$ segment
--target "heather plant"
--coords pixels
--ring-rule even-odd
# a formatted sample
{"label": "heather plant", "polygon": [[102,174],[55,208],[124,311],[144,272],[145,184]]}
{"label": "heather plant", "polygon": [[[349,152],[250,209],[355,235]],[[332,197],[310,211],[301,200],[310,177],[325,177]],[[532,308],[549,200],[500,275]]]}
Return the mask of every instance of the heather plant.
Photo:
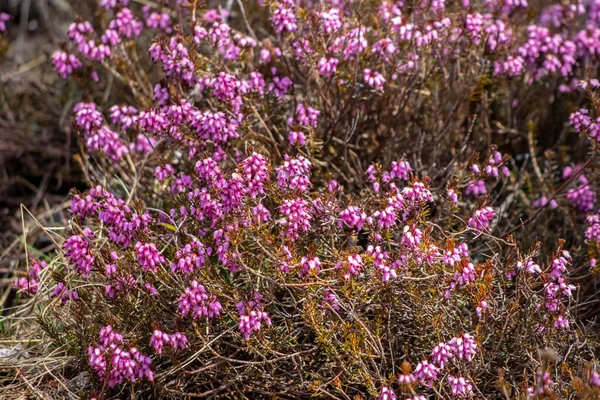
{"label": "heather plant", "polygon": [[590,303],[575,284],[595,274],[600,232],[594,183],[600,118],[598,73],[600,2],[579,3],[508,1],[265,1],[212,4],[183,0],[144,5],[122,0],[103,0],[70,26],[65,44],[51,58],[58,75],[78,82],[83,97],[72,109],[72,125],[78,131],[90,189],[72,194],[70,224],[60,231],[47,230],[60,249],[50,263],[35,261],[14,283],[23,296],[32,296],[11,319],[11,329],[37,341],[28,351],[44,361],[35,366],[26,359],[14,361],[10,376],[26,385],[36,375],[36,389],[89,398],[149,397],[332,398],[597,398],[600,394],[596,338],[590,331]]}

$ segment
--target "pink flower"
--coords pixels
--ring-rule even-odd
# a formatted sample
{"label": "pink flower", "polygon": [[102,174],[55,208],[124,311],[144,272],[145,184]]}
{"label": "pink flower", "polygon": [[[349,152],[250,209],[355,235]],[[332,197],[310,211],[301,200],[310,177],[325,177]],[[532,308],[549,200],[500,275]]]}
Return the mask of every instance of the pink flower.
{"label": "pink flower", "polygon": [[399,375],[398,381],[400,385],[411,385],[416,382],[416,377],[411,373],[404,373]]}
{"label": "pink flower", "polygon": [[7,30],[6,26],[6,22],[10,20],[11,19],[10,15],[9,15],[5,13],[0,13],[0,32],[4,32]]}
{"label": "pink flower", "polygon": [[294,3],[282,2],[282,4],[278,4],[276,8],[271,17],[271,24],[277,33],[293,32],[298,29],[296,22],[296,17],[293,10],[290,6]]}
{"label": "pink flower", "polygon": [[288,90],[293,84],[292,80],[288,77],[281,77],[277,75],[277,71],[274,67],[271,70],[273,76],[271,82],[268,86],[268,91],[274,95],[279,98],[283,98],[287,94]]}
{"label": "pink flower", "polygon": [[485,181],[481,180],[477,180],[475,181],[470,181],[465,190],[465,195],[477,196],[485,194],[487,194],[487,190],[485,185]]}
{"label": "pink flower", "polygon": [[251,209],[252,213],[257,224],[261,224],[265,223],[271,218],[271,214],[269,210],[262,204],[259,204]]}
{"label": "pink flower", "polygon": [[160,165],[155,168],[154,176],[157,180],[161,182],[168,178],[170,176],[174,175],[174,170],[171,164],[167,164],[164,166],[160,166]]}
{"label": "pink flower", "polygon": [[158,84],[154,86],[154,96],[153,100],[160,106],[167,104],[170,98],[170,94],[168,88],[160,84]]}
{"label": "pink flower", "polygon": [[289,143],[293,146],[297,145],[300,146],[306,146],[306,137],[303,132],[294,131],[290,131],[288,135],[288,139]]}
{"label": "pink flower", "polygon": [[473,337],[470,334],[466,333],[461,337],[454,338],[448,343],[452,349],[454,353],[458,359],[465,359],[469,362],[476,353],[477,346]]}
{"label": "pink flower", "polygon": [[215,295],[209,296],[206,291],[203,285],[194,280],[191,283],[190,287],[186,288],[184,294],[179,299],[179,310],[184,317],[191,314],[193,319],[197,319],[201,317],[209,318],[213,318],[220,315],[222,308],[221,304],[217,300]]}
{"label": "pink flower", "polygon": [[[160,29],[166,33],[170,33],[173,31],[171,27],[171,20],[170,15],[166,13],[150,12],[145,18],[145,22],[147,27],[154,29]],[[147,5],[143,8],[146,9]]]}
{"label": "pink flower", "polygon": [[116,15],[114,19],[109,23],[109,28],[117,31],[119,35],[123,36],[127,38],[131,38],[134,36],[139,36],[143,27],[142,22],[136,19],[130,9],[126,8],[122,8]]}
{"label": "pink flower", "polygon": [[285,154],[285,159],[284,164],[277,169],[277,180],[281,188],[293,189],[297,189],[302,192],[306,191],[311,187],[310,176],[310,170],[311,164],[309,160],[302,156],[295,158],[291,158]]}
{"label": "pink flower", "polygon": [[378,400],[396,400],[397,398],[396,394],[393,392],[391,388],[387,387],[383,387],[379,395]]}
{"label": "pink flower", "polygon": [[157,274],[158,269],[158,265],[164,263],[165,261],[164,257],[160,253],[156,247],[155,243],[147,243],[137,242],[135,246],[137,261],[141,266],[145,273],[149,270]]}
{"label": "pink flower", "polygon": [[268,326],[271,326],[271,321],[262,304],[260,303],[261,297],[258,293],[256,293],[253,300],[246,302],[239,302],[236,306],[240,315],[239,328],[246,341],[249,340],[252,333],[261,331],[262,321]]}
{"label": "pink flower", "polygon": [[382,74],[376,71],[372,71],[371,69],[364,69],[364,79],[368,86],[372,87],[380,91],[384,92],[384,85],[386,81]]}
{"label": "pink flower", "polygon": [[447,196],[450,201],[455,204],[458,203],[458,196],[454,189],[448,189],[447,192]]}
{"label": "pink flower", "polygon": [[279,222],[282,226],[286,227],[286,237],[293,239],[297,239],[301,233],[307,232],[310,227],[310,223],[312,217],[308,207],[308,203],[303,199],[298,198],[291,200],[284,200],[280,206],[280,212],[285,218]]}
{"label": "pink flower", "polygon": [[482,231],[488,229],[490,226],[490,221],[494,219],[496,215],[495,211],[490,207],[485,207],[476,211],[473,215],[468,221],[468,226],[477,230]]}
{"label": "pink flower", "polygon": [[141,353],[133,346],[127,351],[122,347],[124,342],[123,336],[114,331],[111,326],[106,326],[101,329],[100,333],[99,344],[95,347],[91,345],[88,349],[88,364],[94,371],[101,383],[106,381],[110,388],[120,385],[125,381],[135,382],[137,380],[143,378],[153,381],[154,377],[152,370],[150,368],[152,361],[149,357]]}
{"label": "pink flower", "polygon": [[403,230],[402,244],[409,248],[414,249],[418,247],[421,242],[423,234],[421,230],[414,225],[410,226],[406,225]]}
{"label": "pink flower", "polygon": [[408,161],[402,160],[400,161],[393,161],[391,164],[390,172],[385,172],[382,177],[383,182],[388,182],[398,178],[405,181],[409,180],[410,173],[413,171]]}
{"label": "pink flower", "polygon": [[596,388],[599,387],[600,387],[600,376],[596,371],[592,371],[589,381],[589,385]]}
{"label": "pink flower", "polygon": [[74,235],[70,237],[64,242],[63,247],[64,252],[70,263],[84,278],[88,278],[95,263],[95,258],[92,254],[92,252],[89,248],[88,238],[94,237],[92,231],[87,227],[82,235]]}
{"label": "pink flower", "polygon": [[549,204],[548,204],[548,200],[546,196],[541,196],[541,197],[533,202],[533,206],[536,207],[543,207],[547,205],[547,203],[551,209],[556,209],[558,206],[558,202],[557,204],[556,200],[552,199]]}
{"label": "pink flower", "polygon": [[325,288],[325,293],[321,306],[324,310],[325,313],[328,309],[328,307],[332,307],[330,308],[335,311],[339,311],[340,309],[339,302],[339,298],[335,293],[334,291],[328,288],[326,290]]}
{"label": "pink flower", "polygon": [[270,62],[271,60],[271,53],[270,51],[266,49],[262,49],[259,54],[260,59],[261,63],[265,63],[266,64]]}
{"label": "pink flower", "polygon": [[192,273],[194,270],[198,270],[204,265],[206,260],[211,253],[211,249],[206,249],[204,245],[200,242],[195,240],[177,251],[175,256],[177,261],[172,264],[171,268],[174,273],[181,272],[188,274]]}
{"label": "pink flower", "polygon": [[60,76],[64,79],[68,76],[72,74],[75,70],[81,68],[83,65],[77,57],[73,56],[61,51],[56,51],[52,56],[51,60],[53,65],[56,69]]}
{"label": "pink flower", "polygon": [[319,74],[327,78],[331,77],[335,74],[338,64],[339,64],[339,60],[335,58],[329,58],[323,57],[318,62]]}
{"label": "pink flower", "polygon": [[397,208],[389,204],[384,210],[377,211],[373,214],[373,218],[377,219],[378,225],[381,229],[386,229],[390,228],[396,224],[396,218],[397,218],[396,214]]}
{"label": "pink flower", "polygon": [[70,290],[66,288],[64,282],[59,282],[53,290],[51,297],[56,297],[61,296],[61,304],[65,304],[71,300],[78,300],[79,298],[78,292],[74,290]]}
{"label": "pink flower", "polygon": [[468,379],[461,377],[448,376],[447,380],[451,386],[451,391],[453,396],[464,398],[469,397],[473,393],[472,389],[472,385]]}
{"label": "pink flower", "polygon": [[125,105],[120,106],[114,106],[109,109],[111,119],[112,123],[118,125],[123,130],[127,129],[134,125],[137,119],[138,110],[131,106]]}
{"label": "pink flower", "polygon": [[101,2],[101,6],[108,10],[111,9],[115,8],[118,3],[125,7],[128,6],[130,0],[102,0]]}
{"label": "pink flower", "polygon": [[454,291],[459,288],[467,285],[475,281],[475,275],[476,273],[474,265],[470,262],[466,262],[459,266],[459,271],[456,271],[453,276],[451,281],[449,290],[446,293],[446,297],[450,297],[450,292]]}
{"label": "pink flower", "polygon": [[427,384],[430,387],[432,387],[434,382],[439,378],[437,376],[439,369],[433,364],[428,363],[426,360],[424,360],[418,364],[415,369],[414,374],[417,380]]}
{"label": "pink flower", "polygon": [[300,264],[300,275],[305,276],[311,274],[318,274],[321,264],[321,260],[317,257],[307,258],[309,257],[302,257]]}
{"label": "pink flower", "polygon": [[476,313],[479,319],[480,317],[481,319],[484,310],[488,310],[489,309],[489,305],[488,304],[485,300],[481,300],[477,306],[476,309]]}
{"label": "pink flower", "polygon": [[318,119],[321,113],[320,111],[313,108],[302,103],[298,103],[296,110],[296,121],[299,125],[303,127],[307,127],[311,126],[316,129],[318,123]]}
{"label": "pink flower", "polygon": [[586,109],[581,109],[574,112],[570,115],[569,121],[571,125],[576,131],[582,133],[583,129],[589,127],[591,123],[591,120],[589,116],[589,111]]}
{"label": "pink flower", "polygon": [[194,42],[196,45],[200,45],[201,41],[206,38],[208,34],[207,30],[203,27],[197,24],[194,28]]}
{"label": "pink flower", "polygon": [[267,166],[267,157],[257,153],[253,153],[242,162],[242,175],[246,184],[247,191],[250,196],[254,198],[259,194],[264,194],[264,186],[269,178],[269,172]]}
{"label": "pink flower", "polygon": [[350,206],[340,212],[339,216],[338,227],[341,228],[345,225],[357,231],[361,230],[367,219],[366,213],[362,211],[359,207],[355,206]]}
{"label": "pink flower", "polygon": [[325,12],[320,13],[321,20],[323,25],[323,29],[326,34],[332,34],[342,27],[342,22],[340,14],[340,10],[336,8],[332,8]]}
{"label": "pink flower", "polygon": [[36,293],[38,289],[38,283],[37,279],[29,277],[20,277],[15,280],[13,284],[18,290],[24,292],[25,294],[32,295]]}
{"label": "pink flower", "polygon": [[434,363],[441,369],[443,369],[445,365],[448,360],[454,357],[453,352],[453,348],[449,345],[445,343],[440,343],[435,346],[431,353],[432,358]]}
{"label": "pink flower", "polygon": [[358,276],[361,270],[363,269],[364,265],[362,257],[358,254],[354,254],[356,255],[351,255],[347,257],[347,259],[342,261],[337,264],[335,268],[339,269],[343,267],[345,271],[344,276],[344,280],[350,280],[352,275]]}
{"label": "pink flower", "polygon": [[151,345],[155,350],[158,354],[162,354],[163,348],[166,343],[171,346],[176,350],[181,349],[185,349],[188,342],[187,338],[184,334],[177,332],[173,334],[169,334],[162,332],[159,330],[154,330],[153,334],[151,338]]}
{"label": "pink flower", "polygon": [[527,388],[528,399],[534,397],[543,396],[555,383],[552,381],[551,376],[549,371],[541,372],[543,371],[539,370],[536,375],[536,384],[535,388],[531,387]]}

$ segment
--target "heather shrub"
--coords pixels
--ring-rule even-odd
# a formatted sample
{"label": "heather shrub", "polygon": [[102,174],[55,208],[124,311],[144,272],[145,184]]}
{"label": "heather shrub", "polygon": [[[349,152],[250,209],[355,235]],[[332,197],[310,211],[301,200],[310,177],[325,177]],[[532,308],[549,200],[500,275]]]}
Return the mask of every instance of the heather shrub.
{"label": "heather shrub", "polygon": [[596,371],[597,337],[589,330],[594,318],[593,281],[599,242],[595,176],[600,101],[597,82],[600,4],[594,1],[573,4],[515,1],[488,2],[400,1],[261,1],[209,4],[193,1],[163,2],[142,7],[125,0],[104,0],[90,4],[70,27],[63,47],[51,56],[56,73],[79,84],[82,99],[72,109],[72,123],[79,135],[90,190],[72,193],[70,225],[46,231],[60,248],[50,262],[33,261],[14,284],[26,300],[8,320],[10,333],[36,341],[27,348],[32,357],[12,361],[8,379],[38,391],[89,398],[149,397],[322,398],[597,398],[600,379]]}

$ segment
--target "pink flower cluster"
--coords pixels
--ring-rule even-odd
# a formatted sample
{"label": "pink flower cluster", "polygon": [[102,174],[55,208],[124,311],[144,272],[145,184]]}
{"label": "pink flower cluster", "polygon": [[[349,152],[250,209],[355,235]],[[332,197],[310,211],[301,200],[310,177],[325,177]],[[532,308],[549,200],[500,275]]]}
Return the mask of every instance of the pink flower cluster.
{"label": "pink flower cluster", "polygon": [[321,264],[321,260],[317,257],[313,257],[311,258],[307,257],[303,257],[300,261],[300,276],[318,275]]}
{"label": "pink flower cluster", "polygon": [[452,241],[448,249],[444,251],[442,259],[443,263],[450,266],[453,266],[458,263],[464,258],[469,258],[469,251],[467,243],[461,243],[455,246]]}
{"label": "pink flower cluster", "polygon": [[[305,128],[311,126],[316,129],[318,124],[318,120],[321,113],[322,112],[312,107],[306,105],[302,103],[299,103],[296,108],[295,114],[295,122],[300,126]],[[294,120],[289,121],[291,126]]]}
{"label": "pink flower cluster", "polygon": [[568,273],[567,265],[570,263],[571,259],[570,253],[563,249],[552,261],[550,265],[550,281],[544,285],[545,297],[544,305],[547,311],[556,315],[553,323],[554,329],[563,329],[569,327],[569,321],[565,316],[565,307],[561,301],[563,297],[566,300],[572,297],[572,291],[576,289],[575,285],[570,284],[567,277]]}
{"label": "pink flower cluster", "polygon": [[79,59],[75,56],[67,53],[63,51],[57,51],[51,56],[51,61],[60,76],[65,79],[70,75],[77,69],[81,68],[83,65]]}
{"label": "pink flower cluster", "polygon": [[47,267],[47,263],[43,261],[32,260],[31,265],[29,268],[27,276],[18,278],[14,282],[14,286],[20,291],[26,294],[31,295],[35,294],[38,290],[38,283],[39,276],[42,270]]}
{"label": "pink flower cluster", "polygon": [[498,179],[499,175],[499,169],[505,177],[511,175],[506,165],[503,165],[503,158],[501,154],[496,151],[491,155],[487,161],[484,171],[486,175],[491,176]]}
{"label": "pink flower cluster", "polygon": [[536,374],[536,378],[535,387],[527,387],[527,399],[534,399],[544,395],[549,391],[554,384],[551,378],[550,371],[545,371],[539,370]]}
{"label": "pink flower cluster", "polygon": [[362,257],[358,254],[354,254],[348,256],[346,260],[341,261],[336,265],[335,269],[342,269],[344,273],[344,280],[350,280],[352,276],[359,276],[360,273],[364,266]]}
{"label": "pink flower cluster", "polygon": [[310,178],[310,168],[311,164],[309,160],[302,156],[295,158],[291,158],[286,155],[284,164],[277,169],[277,180],[280,187],[294,190],[295,188],[301,192],[307,191],[311,187]]}
{"label": "pink flower cluster", "polygon": [[115,105],[109,109],[111,121],[114,124],[119,126],[122,130],[126,130],[134,125],[137,121],[138,110],[134,107],[129,105],[120,105],[122,106]]}
{"label": "pink flower cluster", "polygon": [[481,180],[478,180],[470,181],[465,190],[465,194],[468,196],[477,196],[487,194],[487,191],[485,181],[480,179]]}
{"label": "pink flower cluster", "polygon": [[[454,338],[447,343],[440,343],[433,348],[431,355],[433,362],[431,363],[426,360],[421,361],[416,367],[413,373],[410,373],[410,367],[399,376],[399,383],[402,385],[410,385],[417,381],[421,382],[430,387],[439,379],[438,375],[446,366],[449,360],[454,358],[463,359],[470,361],[476,353],[477,346],[473,337],[467,333]],[[446,379],[450,385],[453,396],[460,397],[467,397],[472,394],[472,385],[467,378],[450,376]]]}
{"label": "pink flower cluster", "polygon": [[254,152],[242,162],[242,169],[241,174],[244,178],[248,194],[254,198],[260,194],[264,194],[264,187],[269,178],[269,172],[267,166],[267,158],[260,154]]}
{"label": "pink flower cluster", "polygon": [[262,297],[257,293],[254,294],[254,299],[247,302],[240,302],[235,305],[240,315],[239,326],[240,331],[246,340],[249,340],[252,333],[260,332],[263,321],[268,327],[272,324],[271,319],[265,311],[263,306],[260,302]]}
{"label": "pink flower cluster", "polygon": [[341,228],[345,225],[357,231],[361,230],[367,220],[367,214],[360,209],[359,207],[355,206],[350,206],[343,210],[339,213],[339,217],[338,226]]}
{"label": "pink flower cluster", "polygon": [[294,3],[290,1],[283,1],[279,4],[276,4],[274,11],[271,17],[271,24],[275,31],[281,34],[288,32],[295,32],[298,28],[296,18],[294,11]]}
{"label": "pink flower cluster", "polygon": [[116,297],[118,293],[127,293],[133,290],[138,284],[138,282],[135,277],[131,274],[125,274],[116,276],[112,283],[105,286],[105,293],[110,300]]}
{"label": "pink flower cluster", "polygon": [[585,232],[585,236],[586,240],[594,241],[600,243],[600,215],[596,214],[588,215],[586,219],[588,227]]}
{"label": "pink flower cluster", "polygon": [[413,172],[409,162],[403,160],[399,161],[392,161],[389,172],[384,172],[381,179],[385,182],[391,181],[395,179],[400,179],[405,181],[409,180],[410,173]]}
{"label": "pink flower cluster", "polygon": [[414,374],[415,378],[419,381],[425,383],[430,387],[432,387],[434,382],[438,380],[439,368],[425,360],[424,360],[418,364],[415,369]]}
{"label": "pink flower cluster", "polygon": [[124,247],[128,247],[136,233],[147,229],[148,225],[152,222],[152,218],[148,212],[140,214],[127,205],[125,201],[118,199],[111,193],[104,190],[100,185],[91,189],[85,197],[78,195],[74,196],[71,203],[71,209],[73,213],[83,219],[89,216],[95,216],[108,227],[109,233],[108,237],[111,241]]}
{"label": "pink flower cluster", "polygon": [[179,310],[183,316],[191,315],[193,319],[197,319],[201,317],[212,318],[219,316],[222,309],[222,306],[214,295],[209,296],[206,291],[203,285],[194,280],[181,296],[179,299]]}
{"label": "pink flower cluster", "polygon": [[126,381],[134,382],[139,379],[147,379],[150,381],[154,381],[154,375],[150,367],[152,363],[151,358],[141,353],[133,346],[127,351],[122,348],[123,342],[123,336],[115,331],[109,324],[100,330],[99,342],[97,346],[90,346],[88,349],[88,364],[96,374],[99,380],[103,382],[106,381],[109,387],[114,387]]}
{"label": "pink flower cluster", "polygon": [[397,278],[398,277],[396,269],[402,264],[402,260],[398,260],[390,264],[388,253],[382,250],[380,246],[369,245],[367,248],[367,254],[373,258],[373,265],[381,274],[383,283],[386,283]]}
{"label": "pink flower cluster", "polygon": [[457,265],[458,269],[454,274],[451,280],[449,289],[446,290],[445,294],[448,299],[452,292],[456,290],[461,287],[468,285],[476,280],[476,272],[475,267],[472,262],[467,260]]}
{"label": "pink flower cluster", "polygon": [[77,291],[68,289],[64,283],[65,282],[59,282],[54,288],[52,293],[52,297],[60,297],[61,301],[61,304],[65,304],[71,300],[79,300],[79,295]]}
{"label": "pink flower cluster", "polygon": [[484,231],[490,228],[490,222],[496,218],[496,213],[491,207],[487,206],[482,208],[475,211],[473,215],[468,221],[468,226],[475,229],[479,231]]}
{"label": "pink flower cluster", "polygon": [[476,350],[477,346],[473,337],[470,334],[466,333],[460,337],[456,337],[450,340],[449,345],[452,349],[453,352],[458,359],[464,359],[471,362],[472,357],[476,354]]}
{"label": "pink flower cluster", "polygon": [[309,204],[307,201],[301,198],[297,198],[292,200],[284,200],[280,206],[280,212],[285,218],[279,222],[282,226],[286,227],[286,237],[293,239],[297,239],[301,233],[307,232],[310,227],[310,222],[313,218],[310,211]]}
{"label": "pink flower cluster", "polygon": [[180,82],[189,86],[193,86],[196,82],[194,71],[194,63],[190,56],[189,51],[182,36],[172,36],[168,43],[163,45],[156,41],[149,49],[150,55],[153,61],[161,64],[166,76],[175,82]]}
{"label": "pink flower cluster", "polygon": [[[115,15],[102,34],[96,32],[89,21],[73,22],[68,29],[68,35],[78,52],[86,59],[97,62],[102,62],[113,55],[113,48],[119,44],[125,39],[130,39],[141,34],[143,26],[142,22],[138,20],[130,9],[126,8],[128,1],[108,0],[103,0],[102,4],[108,10],[112,10],[119,3],[123,6]],[[73,55],[63,51],[56,51],[52,57],[52,63],[63,79],[72,74],[74,70],[82,67],[81,61]],[[166,14],[162,14],[157,20],[154,16],[149,16],[149,26],[153,27],[159,25],[167,30],[168,22],[165,18]],[[91,75],[94,80],[98,80],[97,72],[93,71]]]}
{"label": "pink flower cluster", "polygon": [[93,250],[90,247],[89,239],[93,238],[94,235],[90,228],[85,228],[82,234],[70,236],[63,244],[63,249],[67,258],[68,258],[69,262],[76,270],[80,274],[85,278],[88,278],[95,263],[95,258],[93,254]]}
{"label": "pink flower cluster", "polygon": [[451,386],[451,392],[453,396],[464,398],[470,397],[473,394],[472,385],[468,379],[463,377],[448,376],[447,380]]}
{"label": "pink flower cluster", "polygon": [[76,123],[86,143],[87,148],[89,152],[100,150],[110,159],[115,163],[125,155],[129,153],[129,149],[124,143],[117,132],[111,130],[108,126],[103,124],[103,117],[101,113],[97,111],[95,103],[80,103],[74,108]]}
{"label": "pink flower cluster", "polygon": [[570,201],[572,205],[578,212],[583,214],[589,212],[593,210],[596,204],[597,200],[597,194],[590,186],[589,180],[583,174],[578,177],[579,186],[569,189],[566,198]]}
{"label": "pink flower cluster", "polygon": [[151,12],[150,6],[144,6],[143,10],[146,26],[153,29],[159,29],[163,31],[168,34],[172,32],[171,23],[171,17],[166,13]]}
{"label": "pink flower cluster", "polygon": [[149,243],[137,242],[135,246],[136,256],[137,261],[145,272],[149,270],[157,274],[158,269],[158,265],[165,263],[165,259],[156,247],[155,243]]}
{"label": "pink flower cluster", "polygon": [[340,306],[339,304],[340,300],[333,290],[326,288],[325,292],[321,306],[324,310],[324,312],[325,312],[329,311],[328,310],[330,306],[333,311],[338,311],[340,310]]}
{"label": "pink flower cluster", "polygon": [[179,332],[173,334],[169,334],[162,332],[159,330],[154,330],[152,335],[150,344],[155,350],[158,354],[162,354],[163,348],[166,343],[176,350],[181,349],[185,349],[187,345],[188,341],[187,337],[183,334]]}
{"label": "pink flower cluster", "polygon": [[0,32],[5,32],[7,31],[6,22],[7,22],[11,19],[10,15],[2,12],[0,12]]}
{"label": "pink flower cluster", "polygon": [[182,249],[177,250],[176,255],[177,261],[173,263],[171,268],[173,272],[181,272],[189,274],[196,269],[200,269],[204,265],[207,258],[212,252],[212,248],[206,248],[200,241],[194,241],[184,246]]}
{"label": "pink flower cluster", "polygon": [[391,388],[387,387],[383,387],[379,395],[378,400],[397,400],[397,396],[396,395]]}
{"label": "pink flower cluster", "polygon": [[371,69],[365,69],[363,73],[364,80],[367,85],[381,92],[385,91],[384,90],[384,85],[386,82],[386,80],[382,74],[376,71],[372,71]]}
{"label": "pink flower cluster", "polygon": [[551,209],[555,209],[558,207],[558,203],[553,199],[549,201],[547,197],[545,196],[541,196],[541,197],[533,202],[533,206],[536,207],[545,207],[547,204]]}

